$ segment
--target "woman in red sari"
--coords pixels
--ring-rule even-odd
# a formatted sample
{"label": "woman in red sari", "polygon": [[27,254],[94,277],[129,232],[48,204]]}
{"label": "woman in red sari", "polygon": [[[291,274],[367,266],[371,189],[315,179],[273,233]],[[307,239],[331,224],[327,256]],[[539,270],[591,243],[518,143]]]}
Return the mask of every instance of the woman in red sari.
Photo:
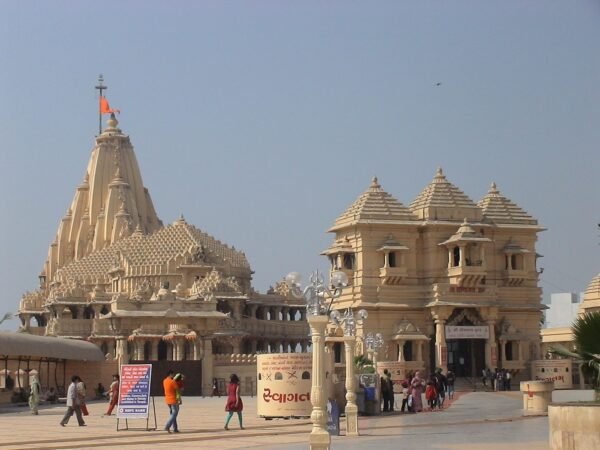
{"label": "woman in red sari", "polygon": [[230,378],[230,382],[227,388],[228,397],[225,409],[228,413],[225,424],[224,429],[229,431],[228,425],[232,417],[234,412],[236,412],[238,416],[240,427],[240,429],[244,430],[242,419],[243,402],[240,396],[239,387],[240,389],[239,382],[240,382],[239,378],[236,374],[232,374]]}

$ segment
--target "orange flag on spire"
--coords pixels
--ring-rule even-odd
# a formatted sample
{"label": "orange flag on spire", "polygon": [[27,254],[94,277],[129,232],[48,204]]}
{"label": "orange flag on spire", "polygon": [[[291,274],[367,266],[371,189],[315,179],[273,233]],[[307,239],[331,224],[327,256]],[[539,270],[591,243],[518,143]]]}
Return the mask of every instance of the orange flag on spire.
{"label": "orange flag on spire", "polygon": [[101,96],[100,99],[100,113],[103,114],[115,113],[120,113],[120,109],[111,109],[107,100],[105,97]]}

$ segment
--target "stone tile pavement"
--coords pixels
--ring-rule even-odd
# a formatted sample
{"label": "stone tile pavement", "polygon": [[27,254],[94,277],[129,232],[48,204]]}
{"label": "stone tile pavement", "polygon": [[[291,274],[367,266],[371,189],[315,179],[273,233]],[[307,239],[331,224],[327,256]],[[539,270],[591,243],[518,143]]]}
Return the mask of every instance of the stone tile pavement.
{"label": "stone tile pavement", "polygon": [[[245,398],[244,430],[239,430],[236,417],[231,418],[230,431],[223,431],[225,397],[219,398],[185,398],[179,417],[181,434],[169,434],[163,431],[116,431],[116,418],[101,416],[106,407],[106,402],[93,402],[87,405],[91,415],[85,418],[87,427],[78,427],[75,418],[64,429],[58,424],[66,408],[62,405],[43,406],[38,416],[31,415],[26,407],[5,407],[0,410],[0,449],[12,450],[49,449],[151,449],[233,449],[260,448],[264,450],[288,449],[308,449],[308,437],[311,427],[310,421],[306,419],[287,420],[279,419],[269,421],[256,417],[256,398]],[[461,395],[447,410],[415,414],[393,414],[374,417],[359,417],[361,436],[357,438],[337,437],[332,438],[332,448],[357,449],[370,448],[385,449],[458,449],[469,450],[482,449],[539,450],[548,448],[548,417],[521,418],[521,393],[513,392],[491,393],[475,392]],[[155,398],[158,428],[162,430],[168,414],[163,398]],[[145,421],[129,421],[129,427],[144,427]]]}

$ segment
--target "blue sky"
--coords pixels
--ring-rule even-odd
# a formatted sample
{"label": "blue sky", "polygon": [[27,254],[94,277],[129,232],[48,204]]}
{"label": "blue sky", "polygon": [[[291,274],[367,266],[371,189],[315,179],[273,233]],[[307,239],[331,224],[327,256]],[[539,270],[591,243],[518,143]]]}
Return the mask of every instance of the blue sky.
{"label": "blue sky", "polygon": [[442,166],[449,179],[477,202],[494,180],[501,192],[537,218],[549,230],[540,234],[538,249],[545,269],[541,284],[545,292],[581,291],[599,270],[600,128],[600,3],[593,1],[412,1],[301,1],[194,2],[190,1],[72,1],[0,1],[0,139],[1,271],[3,282],[0,311],[15,311],[22,292],[34,288],[49,245],[83,175],[97,131],[97,99],[94,87],[99,73],[104,74],[112,107],[121,108],[120,127],[131,136],[144,177],[162,221],[170,223],[183,213],[189,222],[246,253],[255,271],[254,286],[261,291],[293,269],[304,273],[327,266],[319,254],[332,239],[325,231],[377,174],[383,188],[407,205],[432,179],[438,166]]}

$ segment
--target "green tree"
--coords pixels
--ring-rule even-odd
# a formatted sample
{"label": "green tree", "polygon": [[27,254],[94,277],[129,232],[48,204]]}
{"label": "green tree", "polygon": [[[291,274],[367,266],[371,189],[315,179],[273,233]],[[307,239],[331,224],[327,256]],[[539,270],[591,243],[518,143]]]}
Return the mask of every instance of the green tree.
{"label": "green tree", "polygon": [[354,363],[357,373],[374,373],[375,369],[373,366],[373,361],[364,355],[359,355],[354,357]]}
{"label": "green tree", "polygon": [[551,349],[551,352],[562,356],[574,358],[581,366],[582,373],[591,381],[593,387],[596,391],[596,399],[600,399],[600,311],[595,312],[587,313],[583,316],[577,318],[573,324],[572,329],[576,349],[572,351],[561,345],[557,345]]}

